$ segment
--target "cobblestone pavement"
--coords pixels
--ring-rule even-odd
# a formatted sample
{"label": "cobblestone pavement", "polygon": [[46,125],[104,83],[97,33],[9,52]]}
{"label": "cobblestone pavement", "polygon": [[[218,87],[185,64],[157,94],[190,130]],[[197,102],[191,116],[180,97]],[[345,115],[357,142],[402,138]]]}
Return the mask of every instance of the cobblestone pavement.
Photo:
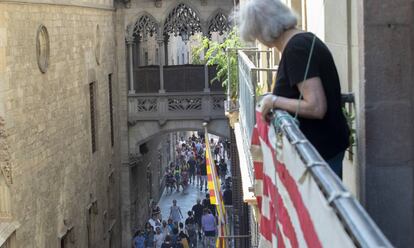
{"label": "cobblestone pavement", "polygon": [[173,199],[177,199],[177,205],[180,206],[182,213],[184,217],[182,221],[183,223],[187,217],[187,213],[192,207],[196,202],[197,198],[204,199],[206,193],[203,188],[202,193],[196,185],[190,184],[184,194],[182,191],[178,192],[168,193],[164,190],[164,192],[159,202],[159,205],[161,209],[162,219],[168,219],[169,215],[169,209],[172,204]]}

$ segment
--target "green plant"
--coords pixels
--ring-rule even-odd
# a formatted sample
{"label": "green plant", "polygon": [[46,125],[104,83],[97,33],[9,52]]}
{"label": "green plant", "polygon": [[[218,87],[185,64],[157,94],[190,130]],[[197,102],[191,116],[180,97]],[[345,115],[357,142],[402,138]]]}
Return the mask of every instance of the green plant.
{"label": "green plant", "polygon": [[[237,70],[237,48],[240,48],[242,44],[235,28],[227,35],[224,41],[220,43],[218,42],[212,41],[206,37],[202,38],[200,46],[192,50],[192,59],[194,64],[204,64],[217,66],[217,74],[211,81],[212,84],[215,80],[216,81],[222,82],[223,87],[227,90],[230,82],[230,90],[231,98],[235,99],[237,92],[238,77]],[[204,60],[201,59],[199,55],[204,53]]]}
{"label": "green plant", "polygon": [[345,107],[343,107],[342,110],[345,117],[350,131],[349,140],[349,146],[348,151],[351,157],[351,161],[353,157],[353,149],[356,145],[356,131],[354,127],[355,117],[356,119],[354,111],[350,110],[349,110]]}

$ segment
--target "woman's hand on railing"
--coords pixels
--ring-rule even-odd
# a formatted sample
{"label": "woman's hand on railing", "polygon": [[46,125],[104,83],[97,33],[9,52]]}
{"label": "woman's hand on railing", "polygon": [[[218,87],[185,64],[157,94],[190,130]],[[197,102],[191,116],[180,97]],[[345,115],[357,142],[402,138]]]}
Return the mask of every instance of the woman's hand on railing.
{"label": "woman's hand on railing", "polygon": [[273,114],[274,104],[277,100],[278,97],[277,96],[272,94],[268,94],[263,97],[259,105],[263,121],[270,122],[273,118]]}

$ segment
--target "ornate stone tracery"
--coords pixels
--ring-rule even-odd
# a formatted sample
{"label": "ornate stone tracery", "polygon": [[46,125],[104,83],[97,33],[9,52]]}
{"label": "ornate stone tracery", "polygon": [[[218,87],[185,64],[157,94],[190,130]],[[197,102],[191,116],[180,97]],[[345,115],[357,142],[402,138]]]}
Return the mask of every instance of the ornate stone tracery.
{"label": "ornate stone tracery", "polygon": [[208,33],[211,37],[211,33],[213,32],[217,32],[220,34],[218,35],[223,35],[224,33],[229,31],[230,29],[229,21],[227,16],[221,12],[219,12],[215,14],[213,18],[211,18],[208,24]]}
{"label": "ornate stone tracery", "polygon": [[144,98],[142,99],[138,99],[137,102],[137,108],[138,112],[154,112],[158,111],[157,98]]}
{"label": "ornate stone tracery", "polygon": [[169,14],[166,19],[163,32],[165,36],[171,33],[177,36],[189,36],[202,31],[200,18],[194,10],[190,7],[182,3],[177,5]]}
{"label": "ornate stone tracery", "polygon": [[140,40],[140,41],[148,39],[148,35],[151,37],[158,34],[158,30],[159,26],[155,19],[151,16],[150,16],[146,14],[142,16],[141,16],[135,24],[134,27],[133,32],[134,36]]}
{"label": "ornate stone tracery", "polygon": [[201,110],[202,108],[202,98],[200,97],[187,97],[185,98],[169,98],[168,101],[168,110],[173,112],[180,111],[184,111]]}

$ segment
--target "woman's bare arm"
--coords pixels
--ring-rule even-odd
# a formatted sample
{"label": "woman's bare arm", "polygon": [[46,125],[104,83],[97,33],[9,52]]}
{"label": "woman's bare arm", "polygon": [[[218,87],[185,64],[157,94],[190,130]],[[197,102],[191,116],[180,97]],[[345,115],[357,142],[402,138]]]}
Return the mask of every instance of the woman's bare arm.
{"label": "woman's bare arm", "polygon": [[299,110],[298,115],[305,118],[314,119],[321,119],[325,116],[327,109],[327,103],[325,93],[323,88],[322,83],[319,77],[315,77],[306,80],[298,84],[298,90],[303,94],[303,99],[301,100],[282,97],[276,97],[272,95],[265,96],[263,99],[261,109],[262,107],[262,115],[264,119],[268,112],[273,108],[285,110],[291,113],[295,113],[298,109],[298,105],[300,101],[300,106]]}

